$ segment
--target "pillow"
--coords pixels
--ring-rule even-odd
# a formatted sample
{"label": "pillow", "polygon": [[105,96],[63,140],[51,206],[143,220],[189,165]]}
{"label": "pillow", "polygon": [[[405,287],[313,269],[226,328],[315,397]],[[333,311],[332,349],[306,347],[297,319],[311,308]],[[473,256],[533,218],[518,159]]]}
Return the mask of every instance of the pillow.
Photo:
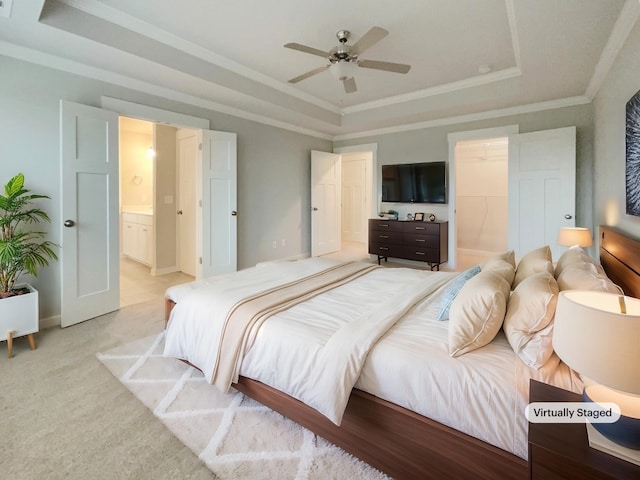
{"label": "pillow", "polygon": [[550,272],[541,272],[527,277],[515,288],[510,297],[503,326],[508,341],[514,351],[526,365],[538,369],[543,366],[553,353],[552,339],[553,323],[559,290],[557,282]]}
{"label": "pillow", "polygon": [[593,259],[579,246],[573,246],[564,252],[560,257],[555,267],[555,278],[557,279],[562,272],[567,266],[572,265],[586,263],[590,263],[596,266],[596,268],[600,273],[604,273],[604,271],[600,265]]}
{"label": "pillow", "polygon": [[501,328],[505,316],[507,301],[509,297],[510,287],[507,281],[496,272],[486,271],[478,274],[469,280],[460,291],[454,300],[450,308],[448,337],[450,355],[456,357],[490,343]]}
{"label": "pillow", "polygon": [[446,289],[441,300],[439,313],[437,319],[440,320],[449,320],[449,313],[451,304],[466,282],[481,271],[479,266],[476,265],[463,272],[452,280]]}
{"label": "pillow", "polygon": [[502,256],[493,257],[486,261],[482,266],[482,271],[491,271],[500,274],[508,283],[511,287],[515,276],[515,272],[513,251],[511,251],[512,255],[512,262],[509,262],[507,259],[501,258]]}
{"label": "pillow", "polygon": [[522,257],[516,268],[515,278],[513,284],[514,288],[527,277],[533,274],[546,271],[552,274],[554,273],[554,268],[552,262],[551,250],[549,246],[545,246],[531,251]]}
{"label": "pillow", "polygon": [[588,290],[621,294],[623,290],[614,283],[601,271],[601,267],[589,262],[569,265],[563,268],[557,280],[560,291],[567,290]]}

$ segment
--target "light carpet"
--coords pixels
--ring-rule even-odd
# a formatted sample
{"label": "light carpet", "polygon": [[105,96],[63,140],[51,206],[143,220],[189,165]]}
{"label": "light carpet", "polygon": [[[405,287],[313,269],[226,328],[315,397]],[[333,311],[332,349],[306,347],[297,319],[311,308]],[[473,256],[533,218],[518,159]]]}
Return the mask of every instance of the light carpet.
{"label": "light carpet", "polygon": [[222,480],[294,479],[299,480],[350,479],[377,480],[390,478],[290,420],[234,390],[225,395],[206,381],[200,371],[177,360],[163,356],[164,332],[97,354],[98,358],[124,386],[128,389],[160,419],[178,439],[188,447]]}

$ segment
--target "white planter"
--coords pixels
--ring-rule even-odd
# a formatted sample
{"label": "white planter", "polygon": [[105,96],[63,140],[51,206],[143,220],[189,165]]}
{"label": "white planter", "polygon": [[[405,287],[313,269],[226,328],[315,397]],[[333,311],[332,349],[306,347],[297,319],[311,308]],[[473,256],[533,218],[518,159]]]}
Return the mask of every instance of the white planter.
{"label": "white planter", "polygon": [[14,331],[13,338],[34,333],[39,331],[38,293],[30,284],[20,284],[17,288],[27,287],[31,293],[0,299],[0,341],[7,340],[7,332]]}

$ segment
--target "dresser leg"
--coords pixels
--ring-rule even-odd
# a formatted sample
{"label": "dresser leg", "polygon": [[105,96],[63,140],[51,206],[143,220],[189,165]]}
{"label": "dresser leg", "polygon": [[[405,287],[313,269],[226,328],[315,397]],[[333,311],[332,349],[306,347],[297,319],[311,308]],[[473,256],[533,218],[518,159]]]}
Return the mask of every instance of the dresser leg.
{"label": "dresser leg", "polygon": [[31,350],[35,350],[36,348],[35,340],[34,339],[33,334],[28,334],[27,336],[29,344]]}

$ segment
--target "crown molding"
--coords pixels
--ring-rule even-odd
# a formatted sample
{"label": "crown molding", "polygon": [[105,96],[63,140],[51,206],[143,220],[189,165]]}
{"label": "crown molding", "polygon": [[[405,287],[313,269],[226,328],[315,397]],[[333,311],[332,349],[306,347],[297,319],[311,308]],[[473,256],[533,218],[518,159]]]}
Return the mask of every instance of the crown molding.
{"label": "crown molding", "polygon": [[546,110],[588,104],[592,101],[585,96],[576,96],[560,99],[536,103],[481,112],[414,123],[391,127],[359,132],[351,134],[339,135],[333,137],[333,141],[340,141],[387,134],[409,131],[470,122],[529,113]]}
{"label": "crown molding", "polygon": [[585,96],[591,100],[594,98],[603,84],[619,53],[627,39],[631,31],[640,17],[640,0],[626,0],[615,23],[606,45],[603,50],[590,81],[585,92]]}
{"label": "crown molding", "polygon": [[241,118],[263,124],[327,140],[332,140],[333,136],[325,133],[301,127],[285,122],[280,121],[261,115],[252,113],[216,102],[183,93],[106,70],[93,67],[74,61],[0,40],[0,53],[9,57],[61,71],[112,84],[148,94],[157,96],[201,108]]}

